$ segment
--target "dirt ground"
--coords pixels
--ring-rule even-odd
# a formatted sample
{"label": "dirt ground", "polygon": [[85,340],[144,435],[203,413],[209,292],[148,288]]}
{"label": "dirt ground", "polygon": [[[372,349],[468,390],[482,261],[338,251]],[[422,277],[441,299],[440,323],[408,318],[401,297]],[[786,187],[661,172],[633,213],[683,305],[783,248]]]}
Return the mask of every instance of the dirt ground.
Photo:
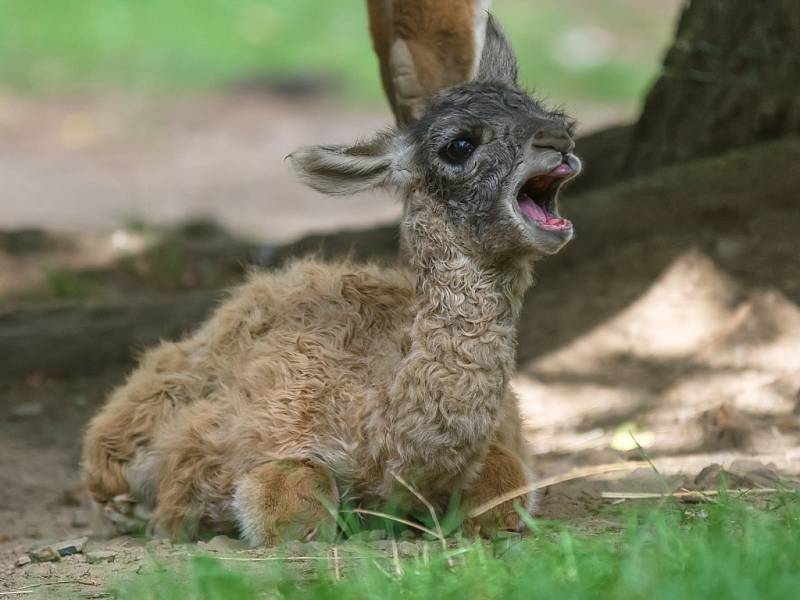
{"label": "dirt ground", "polygon": [[296,147],[313,143],[345,143],[371,134],[389,124],[390,114],[378,111],[348,109],[306,99],[290,102],[262,94],[221,94],[217,95],[155,98],[121,94],[37,100],[0,94],[0,207],[0,230],[34,226],[50,230],[90,231],[113,230],[134,219],[159,224],[182,221],[200,215],[247,236],[274,242],[286,241],[309,230],[368,225],[399,215],[396,203],[363,196],[326,201],[294,180],[283,158]]}
{"label": "dirt ground", "polygon": [[[661,171],[653,175],[565,200],[565,211],[575,222],[579,237],[563,253],[539,265],[537,285],[526,302],[520,333],[520,371],[512,384],[520,395],[534,462],[541,478],[559,476],[573,469],[651,458],[659,473],[646,468],[562,482],[545,490],[539,516],[563,519],[588,528],[617,526],[608,509],[639,501],[601,497],[603,492],[663,492],[665,478],[670,489],[718,489],[721,464],[731,488],[797,487],[800,468],[800,288],[798,179],[800,140],[790,140]],[[81,430],[108,390],[121,381],[126,368],[116,366],[96,376],[63,380],[42,374],[0,384],[0,591],[27,591],[26,597],[100,596],[109,583],[152,568],[151,555],[170,561],[198,551],[264,557],[273,550],[240,551],[233,539],[186,545],[124,537],[98,539],[78,476]],[[149,170],[164,197],[170,197],[165,155],[190,172],[234,183],[245,174],[223,160],[248,154],[250,141],[257,145],[269,138],[276,149],[245,160],[251,176],[275,163],[278,152],[303,140],[352,138],[352,123],[330,118],[318,131],[289,113],[275,129],[253,130],[243,124],[219,135],[217,158],[191,159],[191,143],[153,155]],[[0,176],[26,183],[39,168],[30,161],[49,161],[61,179],[40,178],[35,198],[53,197],[53,204],[27,207],[3,224],[8,227],[46,215],[67,224],[73,202],[89,202],[98,220],[86,225],[99,230],[116,223],[118,207],[102,206],[117,176],[113,152],[94,192],[84,198],[70,197],[83,168],[50,154],[43,137],[16,140],[25,150],[14,156],[0,147]],[[352,204],[321,204],[318,195],[299,195],[296,207],[304,219],[336,228],[336,211],[360,213],[364,224],[392,217],[397,209],[384,199],[360,198]],[[288,221],[272,222],[262,214],[256,195],[240,215],[213,213],[220,197],[208,196],[206,207],[227,226],[244,224],[291,237]],[[81,551],[57,561],[37,561],[33,548],[89,536]],[[299,555],[327,555],[328,547],[314,543],[289,549]],[[180,216],[166,203],[153,211],[164,218]],[[209,111],[190,115],[176,111],[177,119],[208,119]],[[32,263],[5,253],[6,266]],[[409,540],[403,551],[419,552],[422,542]],[[358,118],[365,133],[375,124]],[[386,542],[378,540],[374,548],[386,552]],[[46,116],[31,129],[48,126]]]}

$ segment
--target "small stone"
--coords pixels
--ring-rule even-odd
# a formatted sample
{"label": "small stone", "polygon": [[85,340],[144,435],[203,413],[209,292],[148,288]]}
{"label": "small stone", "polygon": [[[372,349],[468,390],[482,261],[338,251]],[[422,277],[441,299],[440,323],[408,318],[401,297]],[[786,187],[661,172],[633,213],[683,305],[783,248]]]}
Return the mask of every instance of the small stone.
{"label": "small stone", "polygon": [[217,552],[222,552],[243,550],[247,548],[246,544],[241,540],[236,539],[223,535],[217,535],[206,543],[206,549]]}
{"label": "small stone", "polygon": [[86,553],[86,561],[90,564],[95,564],[103,562],[114,562],[117,556],[117,552],[109,550],[98,550],[96,551],[91,551]]}
{"label": "small stone", "polygon": [[22,555],[16,560],[15,565],[17,567],[22,567],[32,562],[32,559],[27,555]]}
{"label": "small stone", "polygon": [[694,484],[703,489],[709,489],[718,487],[723,469],[721,465],[716,463],[714,463],[703,468],[694,479]]}
{"label": "small stone", "polygon": [[88,540],[86,536],[40,547],[30,551],[29,555],[33,561],[40,562],[47,562],[58,561],[62,557],[70,556],[81,553]]}
{"label": "small stone", "polygon": [[409,541],[400,541],[397,545],[399,555],[405,557],[410,557],[418,555],[419,550],[418,546],[414,543]]}
{"label": "small stone", "polygon": [[60,553],[52,546],[42,546],[44,547],[37,548],[30,551],[29,555],[32,560],[38,562],[48,562],[60,560]]}
{"label": "small stone", "polygon": [[53,547],[61,557],[82,553],[85,546],[88,541],[88,537],[80,537],[53,545]]}

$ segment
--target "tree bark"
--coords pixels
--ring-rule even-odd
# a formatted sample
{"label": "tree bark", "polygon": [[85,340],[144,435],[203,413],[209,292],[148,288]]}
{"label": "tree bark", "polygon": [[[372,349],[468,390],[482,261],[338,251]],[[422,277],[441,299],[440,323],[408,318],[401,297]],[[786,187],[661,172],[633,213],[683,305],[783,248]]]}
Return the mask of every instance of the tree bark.
{"label": "tree bark", "polygon": [[800,133],[800,0],[687,0],[678,23],[675,41],[665,57],[662,74],[649,94],[629,147],[625,167],[626,173],[641,173],[659,166],[702,156],[721,153],[731,148]]}
{"label": "tree bark", "polygon": [[158,300],[143,300],[93,306],[69,305],[29,308],[0,312],[0,381],[19,380],[36,373],[59,376],[87,375],[99,372],[110,366],[126,366],[132,364],[137,354],[161,339],[176,339],[205,319],[221,295],[219,291]]}

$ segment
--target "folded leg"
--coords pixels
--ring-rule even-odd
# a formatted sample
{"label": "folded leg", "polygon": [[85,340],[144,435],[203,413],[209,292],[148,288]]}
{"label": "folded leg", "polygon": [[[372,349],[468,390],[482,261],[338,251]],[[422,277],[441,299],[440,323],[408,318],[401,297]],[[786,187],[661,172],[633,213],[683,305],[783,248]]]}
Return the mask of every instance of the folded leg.
{"label": "folded leg", "polygon": [[253,546],[269,544],[292,539],[308,540],[320,537],[332,536],[335,530],[335,520],[329,511],[338,505],[338,492],[333,476],[321,467],[307,461],[293,460],[275,460],[254,468],[235,484],[234,510],[242,537]]}
{"label": "folded leg", "polygon": [[[532,480],[529,471],[519,456],[504,446],[494,442],[490,447],[479,475],[465,494],[465,510],[470,510],[484,503],[529,484]],[[465,525],[469,531],[483,535],[489,535],[499,530],[519,531],[525,526],[515,508],[517,503],[530,513],[534,509],[535,493],[531,492],[507,501],[479,516],[468,520]]]}

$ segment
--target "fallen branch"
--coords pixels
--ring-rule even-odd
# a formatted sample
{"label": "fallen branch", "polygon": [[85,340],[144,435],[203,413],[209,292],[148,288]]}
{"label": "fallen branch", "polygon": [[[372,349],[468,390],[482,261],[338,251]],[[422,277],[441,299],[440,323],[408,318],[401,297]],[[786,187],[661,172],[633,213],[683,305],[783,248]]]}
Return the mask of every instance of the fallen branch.
{"label": "fallen branch", "polygon": [[22,595],[36,592],[32,591],[36,588],[48,586],[72,584],[76,584],[92,586],[96,586],[99,584],[95,581],[79,580],[58,580],[60,581],[48,582],[42,582],[28,585],[16,590],[6,591],[0,591],[0,596],[9,595]]}

